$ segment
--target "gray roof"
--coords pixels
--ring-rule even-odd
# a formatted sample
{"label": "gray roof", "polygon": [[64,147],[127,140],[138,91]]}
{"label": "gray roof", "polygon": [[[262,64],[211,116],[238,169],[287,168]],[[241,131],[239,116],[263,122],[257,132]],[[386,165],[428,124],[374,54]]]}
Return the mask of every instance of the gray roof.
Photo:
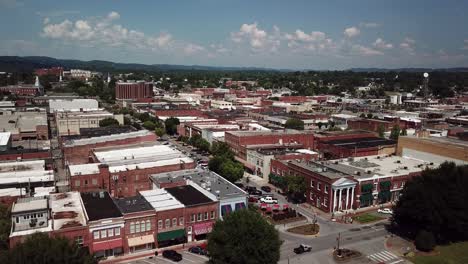
{"label": "gray roof", "polygon": [[184,170],[164,173],[150,175],[152,180],[157,183],[166,183],[175,182],[183,180],[190,180],[201,187],[214,195],[220,199],[226,199],[246,196],[247,194],[241,189],[214,172],[208,170],[198,169],[192,169],[188,170]]}

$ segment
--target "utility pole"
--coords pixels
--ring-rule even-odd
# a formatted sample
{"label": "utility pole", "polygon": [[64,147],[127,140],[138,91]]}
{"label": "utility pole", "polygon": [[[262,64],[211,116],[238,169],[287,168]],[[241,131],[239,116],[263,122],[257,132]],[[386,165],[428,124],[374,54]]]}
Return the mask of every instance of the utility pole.
{"label": "utility pole", "polygon": [[337,250],[341,249],[340,248],[341,233],[338,233],[337,240]]}

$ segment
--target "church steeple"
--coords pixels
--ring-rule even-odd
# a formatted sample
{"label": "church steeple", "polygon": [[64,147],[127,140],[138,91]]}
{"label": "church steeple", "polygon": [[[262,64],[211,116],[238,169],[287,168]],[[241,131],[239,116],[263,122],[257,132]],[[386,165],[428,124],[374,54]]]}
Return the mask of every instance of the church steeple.
{"label": "church steeple", "polygon": [[39,87],[40,85],[39,78],[37,75],[35,79],[35,85],[34,83],[35,87]]}

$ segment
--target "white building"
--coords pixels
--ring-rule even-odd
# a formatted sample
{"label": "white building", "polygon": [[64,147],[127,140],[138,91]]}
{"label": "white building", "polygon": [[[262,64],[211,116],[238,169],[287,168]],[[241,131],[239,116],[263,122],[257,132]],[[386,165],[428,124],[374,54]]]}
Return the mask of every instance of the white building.
{"label": "white building", "polygon": [[92,111],[99,110],[99,105],[97,100],[93,99],[73,99],[69,100],[61,99],[52,99],[54,100],[49,100],[49,112],[52,113],[56,112],[75,111]]}

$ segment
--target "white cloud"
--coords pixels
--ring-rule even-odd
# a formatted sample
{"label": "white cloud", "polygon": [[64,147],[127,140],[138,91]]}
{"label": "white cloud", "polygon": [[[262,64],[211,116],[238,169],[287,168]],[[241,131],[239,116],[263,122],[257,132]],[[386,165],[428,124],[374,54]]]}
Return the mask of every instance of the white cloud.
{"label": "white cloud", "polygon": [[401,48],[409,53],[409,54],[414,55],[415,48],[414,46],[416,42],[414,39],[407,37],[402,41],[404,42],[400,43],[400,48]]}
{"label": "white cloud", "polygon": [[393,48],[393,44],[389,43],[388,43],[381,38],[377,38],[375,42],[374,41],[373,46],[379,49],[391,49]]}
{"label": "white cloud", "polygon": [[385,54],[381,51],[376,50],[369,47],[364,46],[355,44],[357,45],[352,45],[351,52],[354,54],[366,56],[380,55],[384,55]]}
{"label": "white cloud", "polygon": [[116,20],[120,18],[120,14],[114,11],[113,11],[109,13],[107,17],[108,19],[112,20]]}
{"label": "white cloud", "polygon": [[380,26],[380,24],[373,22],[361,22],[359,25],[360,27],[365,28],[376,28]]}
{"label": "white cloud", "polygon": [[238,32],[231,32],[231,40],[236,43],[247,42],[250,47],[253,51],[263,51],[276,52],[280,44],[280,32],[278,27],[276,26],[273,27],[273,33],[269,34],[264,30],[259,28],[257,22],[252,24],[242,24]]}
{"label": "white cloud", "polygon": [[96,18],[87,20],[78,20],[74,22],[67,19],[59,23],[54,24],[48,23],[45,24],[41,33],[42,37],[65,41],[68,43],[74,43],[85,46],[94,46],[101,45],[113,47],[121,47],[155,50],[167,48],[172,44],[173,40],[172,35],[168,33],[162,33],[156,36],[148,36],[142,32],[135,30],[129,29],[119,24],[114,24],[120,17],[119,13],[112,11],[105,17]]}
{"label": "white cloud", "polygon": [[49,17],[45,17],[43,21],[43,24],[48,24],[50,21]]}
{"label": "white cloud", "polygon": [[355,27],[349,27],[344,30],[344,35],[350,38],[357,36],[361,33],[360,32],[359,28]]}
{"label": "white cloud", "polygon": [[186,45],[184,49],[184,53],[188,55],[191,55],[205,50],[205,48],[199,45],[190,43]]}

